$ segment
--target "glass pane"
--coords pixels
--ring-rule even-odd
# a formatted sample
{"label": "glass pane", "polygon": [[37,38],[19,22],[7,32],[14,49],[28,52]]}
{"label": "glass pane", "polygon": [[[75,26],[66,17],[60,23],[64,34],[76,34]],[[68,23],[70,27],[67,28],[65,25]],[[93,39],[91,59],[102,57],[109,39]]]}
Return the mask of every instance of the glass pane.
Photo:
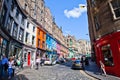
{"label": "glass pane", "polygon": [[114,10],[116,17],[120,17],[120,8],[119,8],[115,10]]}
{"label": "glass pane", "polygon": [[119,8],[120,6],[120,0],[114,0],[111,2],[114,9]]}
{"label": "glass pane", "polygon": [[113,60],[112,52],[110,48],[110,44],[108,44],[102,47],[102,51],[104,59],[104,64],[107,66],[113,66],[114,65]]}

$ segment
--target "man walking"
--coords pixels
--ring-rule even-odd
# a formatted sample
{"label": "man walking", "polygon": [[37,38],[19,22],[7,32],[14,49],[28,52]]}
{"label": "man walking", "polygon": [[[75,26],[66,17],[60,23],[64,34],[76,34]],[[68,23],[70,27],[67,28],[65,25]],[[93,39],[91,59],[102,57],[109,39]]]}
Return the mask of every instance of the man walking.
{"label": "man walking", "polygon": [[37,57],[36,62],[36,70],[38,70],[39,69],[40,59],[41,58]]}

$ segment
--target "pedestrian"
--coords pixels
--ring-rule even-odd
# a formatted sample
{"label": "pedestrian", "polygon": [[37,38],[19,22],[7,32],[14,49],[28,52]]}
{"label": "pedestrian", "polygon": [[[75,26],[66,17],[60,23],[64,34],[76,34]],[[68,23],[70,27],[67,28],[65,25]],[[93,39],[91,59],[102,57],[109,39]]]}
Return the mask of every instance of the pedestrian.
{"label": "pedestrian", "polygon": [[44,63],[44,58],[42,57],[40,61],[40,65],[41,67]]}
{"label": "pedestrian", "polygon": [[20,67],[20,63],[21,65],[19,58],[17,60],[17,65],[19,69]]}
{"label": "pedestrian", "polygon": [[102,75],[102,71],[106,77],[105,65],[101,62],[103,61],[100,60],[101,72]]}
{"label": "pedestrian", "polygon": [[32,57],[31,62],[30,68],[33,69],[34,66],[34,62]]}
{"label": "pedestrian", "polygon": [[23,66],[24,62],[23,57],[20,61],[21,70],[22,68],[23,70]]}
{"label": "pedestrian", "polygon": [[86,57],[84,55],[81,57],[81,62],[84,70],[85,65],[85,61]]}
{"label": "pedestrian", "polygon": [[14,78],[15,71],[15,67],[16,69],[15,64],[16,64],[15,61],[15,57],[13,55],[12,60],[12,64],[13,62],[12,67],[13,71],[12,75]]}
{"label": "pedestrian", "polygon": [[85,65],[89,66],[87,65],[89,65],[89,61],[87,56],[85,59]]}
{"label": "pedestrian", "polygon": [[3,54],[2,63],[2,77],[5,78],[7,74],[8,64],[8,59],[5,54],[4,56]]}
{"label": "pedestrian", "polygon": [[39,69],[40,59],[41,58],[37,57],[36,62],[36,70],[38,70]]}
{"label": "pedestrian", "polygon": [[10,58],[8,64],[8,79],[11,79],[13,73],[13,69],[12,66],[14,65],[13,60],[14,59]]}

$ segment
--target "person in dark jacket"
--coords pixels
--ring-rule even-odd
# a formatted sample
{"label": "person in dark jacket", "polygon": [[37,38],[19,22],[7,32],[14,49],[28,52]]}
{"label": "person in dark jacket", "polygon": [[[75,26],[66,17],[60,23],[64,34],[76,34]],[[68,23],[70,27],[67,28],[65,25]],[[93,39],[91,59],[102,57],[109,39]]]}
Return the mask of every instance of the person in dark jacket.
{"label": "person in dark jacket", "polygon": [[89,66],[87,65],[89,65],[89,61],[87,56],[85,59],[85,65]]}
{"label": "person in dark jacket", "polygon": [[6,76],[8,67],[8,59],[5,54],[4,56],[3,54],[2,63],[2,77],[4,78]]}

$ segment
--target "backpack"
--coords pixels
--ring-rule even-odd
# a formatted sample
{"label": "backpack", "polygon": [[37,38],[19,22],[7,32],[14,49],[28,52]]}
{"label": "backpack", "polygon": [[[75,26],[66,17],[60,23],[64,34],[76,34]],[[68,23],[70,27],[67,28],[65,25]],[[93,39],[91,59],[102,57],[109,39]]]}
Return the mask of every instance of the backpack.
{"label": "backpack", "polygon": [[20,61],[17,61],[17,65],[19,66],[20,65]]}

